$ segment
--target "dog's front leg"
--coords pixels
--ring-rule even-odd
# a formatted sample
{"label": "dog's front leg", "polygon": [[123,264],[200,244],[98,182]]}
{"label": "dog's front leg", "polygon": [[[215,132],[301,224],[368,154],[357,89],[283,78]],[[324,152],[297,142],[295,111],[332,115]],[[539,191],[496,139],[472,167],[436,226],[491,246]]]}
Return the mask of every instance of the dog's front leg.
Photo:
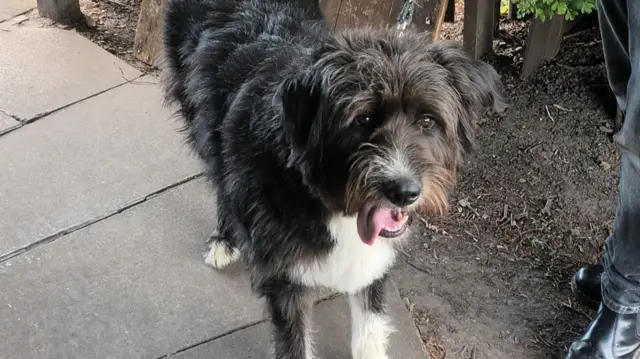
{"label": "dog's front leg", "polygon": [[388,359],[386,352],[389,334],[393,331],[385,312],[385,285],[388,278],[385,277],[376,281],[364,289],[356,293],[349,296],[349,302],[351,311],[352,323],[352,353],[353,359]]}
{"label": "dog's front leg", "polygon": [[267,303],[271,314],[271,320],[274,332],[273,334],[275,359],[314,359],[310,333],[310,318],[312,303],[312,299],[308,292],[308,290],[301,286],[283,279],[272,281],[266,294]]}

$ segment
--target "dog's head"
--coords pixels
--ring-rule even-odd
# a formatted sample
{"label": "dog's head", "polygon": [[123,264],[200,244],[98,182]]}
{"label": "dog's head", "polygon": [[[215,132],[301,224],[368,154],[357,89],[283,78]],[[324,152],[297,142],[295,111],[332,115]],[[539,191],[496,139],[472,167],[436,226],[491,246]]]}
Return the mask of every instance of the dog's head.
{"label": "dog's head", "polygon": [[447,208],[449,191],[455,182],[456,170],[474,143],[474,121],[489,108],[501,111],[505,108],[498,74],[489,64],[469,59],[456,44],[448,42],[430,43],[427,35],[408,33],[401,36],[394,32],[349,31],[334,36],[321,48],[313,65],[304,74],[283,81],[280,94],[284,112],[284,127],[291,149],[289,164],[300,172],[305,183],[325,204],[330,210],[348,215],[357,215],[358,231],[363,243],[372,244],[378,236],[391,238],[403,235],[413,214],[443,215]]}

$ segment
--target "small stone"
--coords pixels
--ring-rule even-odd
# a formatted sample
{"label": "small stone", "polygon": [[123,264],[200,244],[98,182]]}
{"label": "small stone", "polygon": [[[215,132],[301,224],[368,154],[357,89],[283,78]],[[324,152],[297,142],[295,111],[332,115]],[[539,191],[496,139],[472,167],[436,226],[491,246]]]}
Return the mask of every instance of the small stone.
{"label": "small stone", "polygon": [[603,161],[599,164],[600,166],[603,170],[607,170],[611,169],[611,165],[608,163],[604,161]]}
{"label": "small stone", "polygon": [[528,181],[526,179],[522,178],[520,178],[519,181],[521,183],[525,183]]}
{"label": "small stone", "polygon": [[604,133],[610,134],[614,132],[613,129],[609,128],[605,126],[601,126],[600,125],[599,130]]}
{"label": "small stone", "polygon": [[85,16],[85,23],[88,28],[93,29],[97,28],[97,22],[92,18],[88,16]]}

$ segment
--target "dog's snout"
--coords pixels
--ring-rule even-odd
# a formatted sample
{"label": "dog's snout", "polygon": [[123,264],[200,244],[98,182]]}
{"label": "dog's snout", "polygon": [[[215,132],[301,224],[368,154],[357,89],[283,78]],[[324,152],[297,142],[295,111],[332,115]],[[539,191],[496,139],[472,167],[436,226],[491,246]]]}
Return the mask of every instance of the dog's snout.
{"label": "dog's snout", "polygon": [[396,206],[403,207],[413,204],[419,197],[421,193],[421,188],[420,183],[415,180],[407,178],[403,178],[387,182],[383,187],[383,193],[388,200]]}

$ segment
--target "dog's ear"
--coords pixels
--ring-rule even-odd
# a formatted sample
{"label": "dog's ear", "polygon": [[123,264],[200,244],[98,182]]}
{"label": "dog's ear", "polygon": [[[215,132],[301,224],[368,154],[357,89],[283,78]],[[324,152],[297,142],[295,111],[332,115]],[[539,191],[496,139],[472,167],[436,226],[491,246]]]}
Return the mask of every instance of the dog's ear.
{"label": "dog's ear", "polygon": [[295,167],[301,170],[304,177],[307,172],[312,149],[316,148],[320,145],[321,131],[319,118],[322,96],[322,92],[320,82],[315,80],[311,74],[306,73],[295,77],[285,79],[281,85],[280,90],[280,99],[282,104],[283,114],[283,124],[285,135],[291,147],[288,163],[288,167]]}
{"label": "dog's ear", "polygon": [[474,60],[467,56],[457,43],[450,41],[442,41],[429,45],[430,58],[450,72],[451,82],[456,88],[460,96],[462,117],[459,124],[458,133],[465,152],[469,152],[473,146],[473,133],[474,121],[488,109],[492,109],[499,113],[505,111],[508,105],[503,95],[502,83],[498,74],[492,66],[482,61]]}

